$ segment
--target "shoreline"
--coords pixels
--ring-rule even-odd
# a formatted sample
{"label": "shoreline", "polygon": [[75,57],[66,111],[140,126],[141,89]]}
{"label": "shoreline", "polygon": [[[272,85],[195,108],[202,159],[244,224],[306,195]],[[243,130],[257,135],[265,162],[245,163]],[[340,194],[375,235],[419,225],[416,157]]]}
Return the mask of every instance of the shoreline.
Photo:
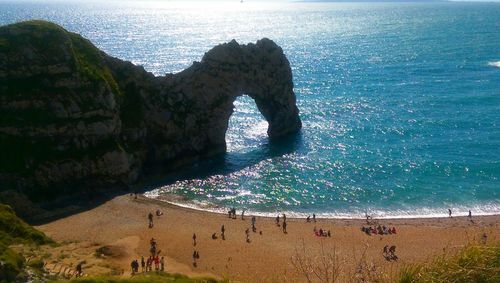
{"label": "shoreline", "polygon": [[[147,192],[142,194],[144,198],[151,200],[158,201],[182,208],[191,209],[195,211],[206,212],[217,214],[227,215],[228,207],[221,207],[207,203],[197,205],[194,200],[183,199],[183,197],[172,193],[166,194],[160,196],[150,197]],[[445,207],[442,214],[417,214],[405,215],[401,214],[397,215],[382,215],[376,211],[372,211],[369,215],[374,219],[392,220],[396,220],[400,219],[404,220],[419,219],[433,219],[450,218],[446,214],[447,212]],[[270,212],[261,212],[245,209],[245,215],[252,215],[265,218],[275,218],[276,215],[285,213],[289,219],[304,219],[308,216],[312,216],[313,212],[306,213],[304,212],[282,211]],[[366,218],[362,216],[362,213],[350,215],[346,213],[340,213],[335,216],[335,213],[325,213],[317,212],[315,218],[329,220],[366,220]],[[495,216],[500,216],[500,211],[490,212],[486,212],[482,211],[478,213],[473,211],[472,217]],[[452,208],[453,213],[451,218],[460,217],[468,218],[468,211],[458,210],[458,213]],[[242,209],[236,209],[241,213]]]}

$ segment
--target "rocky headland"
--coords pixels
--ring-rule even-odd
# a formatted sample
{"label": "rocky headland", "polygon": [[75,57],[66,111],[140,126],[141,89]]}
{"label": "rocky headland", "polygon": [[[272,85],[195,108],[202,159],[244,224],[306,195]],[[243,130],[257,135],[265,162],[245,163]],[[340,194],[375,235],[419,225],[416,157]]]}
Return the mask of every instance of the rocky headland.
{"label": "rocky headland", "polygon": [[268,135],[273,139],[297,132],[301,127],[295,96],[290,65],[281,48],[272,41],[264,38],[253,44],[241,45],[234,41],[216,46],[205,54],[201,60],[180,73],[155,76],[139,66],[109,56],[95,47],[90,41],[55,24],[42,21],[28,21],[0,27],[0,147],[2,154],[0,161],[0,190],[14,190],[31,196],[46,193],[71,191],[95,184],[131,184],[148,174],[150,168],[172,169],[208,156],[224,153],[226,149],[225,135],[236,97],[245,94],[253,98],[258,108],[269,124]]}

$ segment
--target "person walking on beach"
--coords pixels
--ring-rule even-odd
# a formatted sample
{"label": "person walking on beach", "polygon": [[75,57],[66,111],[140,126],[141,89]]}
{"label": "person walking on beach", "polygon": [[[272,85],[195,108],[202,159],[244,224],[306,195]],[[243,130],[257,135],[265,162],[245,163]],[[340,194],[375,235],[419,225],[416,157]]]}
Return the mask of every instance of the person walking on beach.
{"label": "person walking on beach", "polygon": [[197,267],[197,253],[196,249],[193,253],[192,257],[193,259],[193,266],[196,267]]}
{"label": "person walking on beach", "polygon": [[452,217],[452,213],[451,209],[448,209],[448,213],[450,218]]}
{"label": "person walking on beach", "polygon": [[146,266],[145,262],[144,257],[143,255],[141,258],[141,272],[144,272],[145,270],[145,264]]}
{"label": "person walking on beach", "polygon": [[81,277],[83,274],[82,269],[82,265],[80,262],[76,267],[76,273],[75,277]]}
{"label": "person walking on beach", "polygon": [[134,275],[135,275],[135,272],[136,274],[138,268],[138,264],[137,260],[132,260],[131,265],[131,274]]}
{"label": "person walking on beach", "polygon": [[225,240],[225,229],[224,225],[222,225],[221,230],[221,234],[222,240]]}
{"label": "person walking on beach", "polygon": [[153,238],[151,238],[150,243],[150,252],[152,256],[155,256],[156,255],[157,245],[156,240]]}
{"label": "person walking on beach", "polygon": [[252,216],[252,221],[251,219],[252,223],[252,231],[255,232],[256,232],[256,229],[255,225],[256,221],[256,217],[254,216]]}
{"label": "person walking on beach", "polygon": [[160,261],[158,256],[157,254],[154,258],[155,271],[158,271],[159,269]]}
{"label": "person walking on beach", "polygon": [[241,220],[244,220],[244,216],[245,210],[242,210],[241,216]]}
{"label": "person walking on beach", "polygon": [[286,216],[283,212],[283,221],[286,222]]}
{"label": "person walking on beach", "polygon": [[149,224],[149,228],[152,228],[153,226],[153,215],[151,212],[148,214]]}
{"label": "person walking on beach", "polygon": [[193,246],[196,246],[196,238],[197,238],[195,233],[194,232],[192,237],[193,241]]}
{"label": "person walking on beach", "polygon": [[146,272],[151,271],[152,271],[152,256],[148,257],[148,258],[146,262]]}
{"label": "person walking on beach", "polygon": [[313,215],[313,222],[316,222],[316,216],[314,212]]}
{"label": "person walking on beach", "polygon": [[472,214],[470,209],[468,212],[468,217],[470,221],[472,218]]}
{"label": "person walking on beach", "polygon": [[275,222],[276,220],[276,224],[279,228],[280,224],[280,220],[279,213],[276,217]]}
{"label": "person walking on beach", "polygon": [[287,222],[285,221],[283,221],[283,233],[287,234]]}

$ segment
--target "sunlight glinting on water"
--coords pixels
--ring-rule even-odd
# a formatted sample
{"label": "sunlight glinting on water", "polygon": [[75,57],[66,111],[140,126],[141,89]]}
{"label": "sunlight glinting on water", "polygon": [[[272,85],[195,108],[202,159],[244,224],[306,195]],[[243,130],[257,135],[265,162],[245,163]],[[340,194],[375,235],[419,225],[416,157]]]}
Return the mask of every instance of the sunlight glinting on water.
{"label": "sunlight glinting on water", "polygon": [[285,211],[291,215],[304,215],[313,211],[322,216],[361,217],[367,210],[382,217],[439,216],[445,207],[452,206],[458,215],[474,208],[474,214],[500,213],[500,95],[499,61],[500,57],[500,4],[447,3],[323,3],[213,2],[113,1],[102,3],[45,2],[10,2],[0,3],[0,23],[5,24],[32,18],[51,20],[90,39],[95,45],[111,55],[140,65],[156,75],[181,71],[202,58],[204,53],[214,46],[235,39],[243,45],[267,36],[280,45],[290,62],[303,128],[299,136],[272,144],[267,138],[267,124],[250,97],[243,96],[236,100],[226,136],[228,152],[221,161],[196,164],[191,172],[153,187],[147,195],[188,205],[217,210],[232,206],[263,214]]}

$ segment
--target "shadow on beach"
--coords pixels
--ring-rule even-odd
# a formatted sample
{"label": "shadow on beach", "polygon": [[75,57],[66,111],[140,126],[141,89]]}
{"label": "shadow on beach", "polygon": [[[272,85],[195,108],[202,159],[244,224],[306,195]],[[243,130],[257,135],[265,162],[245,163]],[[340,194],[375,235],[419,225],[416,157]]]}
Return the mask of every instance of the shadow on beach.
{"label": "shadow on beach", "polygon": [[[67,188],[54,195],[46,195],[44,200],[33,203],[26,199],[21,201],[12,198],[13,206],[20,205],[14,209],[21,212],[22,217],[34,225],[41,225],[97,207],[117,196],[132,193],[140,194],[161,186],[167,186],[179,181],[207,178],[214,175],[224,175],[233,173],[254,165],[266,159],[278,157],[295,152],[300,148],[305,148],[301,132],[274,140],[268,139],[266,143],[249,152],[241,153],[235,152],[225,153],[209,158],[203,159],[193,164],[187,165],[170,172],[146,172],[141,181],[133,185],[121,184],[105,186],[92,184],[91,180],[83,180],[79,186]],[[29,211],[23,209],[30,206]]]}

